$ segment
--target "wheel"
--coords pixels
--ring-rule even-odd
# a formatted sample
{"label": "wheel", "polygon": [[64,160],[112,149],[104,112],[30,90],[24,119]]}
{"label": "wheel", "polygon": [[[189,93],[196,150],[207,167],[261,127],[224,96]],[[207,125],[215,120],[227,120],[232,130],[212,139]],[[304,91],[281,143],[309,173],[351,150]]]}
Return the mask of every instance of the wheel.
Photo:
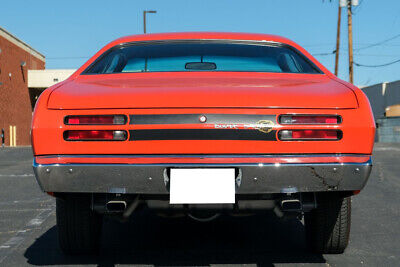
{"label": "wheel", "polygon": [[56,215],[58,232],[59,244],[62,251],[67,254],[90,254],[98,252],[100,243],[102,223],[102,216],[91,210],[89,197],[81,196],[68,196],[64,198],[56,198]]}
{"label": "wheel", "polygon": [[339,254],[343,253],[347,246],[349,241],[350,228],[351,222],[351,198],[349,197],[344,198],[336,197],[330,197],[326,196],[318,200],[318,208],[305,214],[305,227],[307,239],[310,248],[314,253],[333,254]]}

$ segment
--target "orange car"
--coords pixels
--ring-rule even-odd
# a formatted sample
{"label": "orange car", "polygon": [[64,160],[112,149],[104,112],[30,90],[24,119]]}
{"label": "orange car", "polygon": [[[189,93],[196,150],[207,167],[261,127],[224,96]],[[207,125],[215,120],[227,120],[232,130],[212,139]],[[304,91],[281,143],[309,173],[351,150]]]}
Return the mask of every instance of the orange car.
{"label": "orange car", "polygon": [[129,36],[113,41],[102,49],[68,79],[44,91],[36,105],[32,125],[32,138],[35,174],[41,189],[57,198],[57,222],[61,249],[68,253],[94,252],[98,248],[103,214],[127,218],[136,210],[145,206],[165,215],[187,215],[196,220],[205,221],[216,218],[220,214],[250,214],[272,210],[279,216],[305,217],[305,227],[309,243],[313,251],[321,253],[342,253],[348,244],[350,226],[351,206],[350,197],[358,193],[366,183],[372,167],[371,157],[374,141],[375,125],[368,99],[360,89],[337,78],[301,47],[288,39],[272,35],[233,33],[167,33]]}

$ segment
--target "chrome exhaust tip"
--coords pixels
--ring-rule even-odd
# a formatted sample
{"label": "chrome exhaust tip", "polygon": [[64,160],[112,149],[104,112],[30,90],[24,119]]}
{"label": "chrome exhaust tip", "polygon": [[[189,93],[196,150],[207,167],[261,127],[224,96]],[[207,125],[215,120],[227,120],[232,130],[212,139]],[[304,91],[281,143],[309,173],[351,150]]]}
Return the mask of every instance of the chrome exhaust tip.
{"label": "chrome exhaust tip", "polygon": [[106,205],[107,211],[112,212],[123,212],[125,211],[127,207],[127,203],[124,201],[117,201],[113,200],[115,201],[110,201],[106,203]]}
{"label": "chrome exhaust tip", "polygon": [[282,211],[301,211],[302,209],[302,204],[300,200],[298,199],[285,199],[281,201],[281,207]]}

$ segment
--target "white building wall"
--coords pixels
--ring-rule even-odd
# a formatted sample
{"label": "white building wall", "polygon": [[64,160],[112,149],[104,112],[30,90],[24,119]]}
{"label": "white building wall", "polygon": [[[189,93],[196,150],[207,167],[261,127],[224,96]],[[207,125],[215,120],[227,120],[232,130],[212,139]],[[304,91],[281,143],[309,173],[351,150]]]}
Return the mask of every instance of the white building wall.
{"label": "white building wall", "polygon": [[28,70],[28,88],[47,88],[55,84],[65,80],[72,74],[77,70],[73,69],[46,69],[44,70]]}

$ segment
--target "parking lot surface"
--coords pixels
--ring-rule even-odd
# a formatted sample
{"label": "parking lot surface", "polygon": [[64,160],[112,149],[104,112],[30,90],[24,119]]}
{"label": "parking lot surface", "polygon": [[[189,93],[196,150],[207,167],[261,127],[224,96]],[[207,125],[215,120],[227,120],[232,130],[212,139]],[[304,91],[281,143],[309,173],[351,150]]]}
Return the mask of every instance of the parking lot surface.
{"label": "parking lot surface", "polygon": [[375,146],[373,171],[365,189],[352,199],[353,211],[352,218],[351,241],[345,253],[341,255],[319,255],[311,254],[306,250],[303,224],[297,220],[281,220],[272,216],[260,215],[248,217],[224,217],[209,223],[199,223],[184,218],[176,219],[160,218],[145,210],[134,214],[129,222],[123,224],[112,220],[105,220],[102,239],[102,248],[99,256],[64,256],[58,248],[55,221],[55,199],[41,192],[35,180],[32,169],[32,155],[30,147],[16,148],[0,148],[0,266],[51,265],[76,265],[103,266],[126,265],[169,266],[288,266],[400,266],[400,144],[380,144]]}

